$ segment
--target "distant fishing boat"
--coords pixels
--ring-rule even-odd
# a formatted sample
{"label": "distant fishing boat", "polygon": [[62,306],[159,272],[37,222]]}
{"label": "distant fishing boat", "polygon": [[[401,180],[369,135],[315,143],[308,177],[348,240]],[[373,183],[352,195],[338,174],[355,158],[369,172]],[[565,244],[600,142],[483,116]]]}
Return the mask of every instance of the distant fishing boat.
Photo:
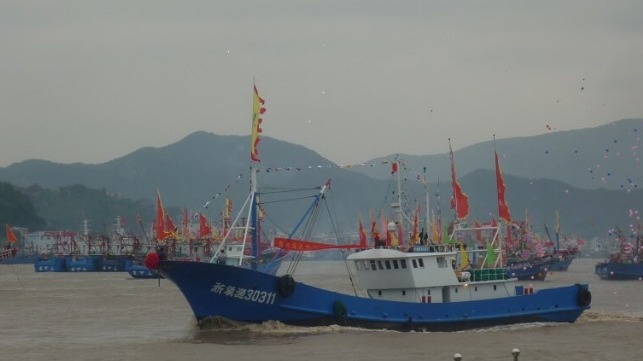
{"label": "distant fishing boat", "polygon": [[35,272],[125,272],[127,267],[131,265],[133,261],[142,251],[143,246],[133,234],[128,234],[122,229],[123,221],[121,217],[117,217],[112,236],[100,233],[90,233],[88,221],[83,221],[83,232],[69,231],[40,231],[28,233],[24,239],[24,251],[30,253]]}
{"label": "distant fishing boat", "polygon": [[615,226],[615,234],[617,237],[618,251],[610,255],[609,259],[599,263],[595,267],[595,272],[601,279],[608,280],[643,280],[643,249],[642,247],[643,235],[636,235],[634,244],[630,243],[619,228]]}

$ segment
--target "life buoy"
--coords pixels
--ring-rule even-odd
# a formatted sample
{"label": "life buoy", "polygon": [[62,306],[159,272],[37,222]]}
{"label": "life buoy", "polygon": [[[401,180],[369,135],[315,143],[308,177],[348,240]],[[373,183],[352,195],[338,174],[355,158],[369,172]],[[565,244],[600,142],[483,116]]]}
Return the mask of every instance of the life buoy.
{"label": "life buoy", "polygon": [[284,275],[279,278],[278,287],[278,292],[281,297],[287,298],[291,296],[294,292],[296,283],[292,276],[288,275]]}
{"label": "life buoy", "polygon": [[581,307],[585,307],[590,305],[591,303],[592,297],[591,292],[587,289],[583,287],[580,287],[577,296],[577,304]]}

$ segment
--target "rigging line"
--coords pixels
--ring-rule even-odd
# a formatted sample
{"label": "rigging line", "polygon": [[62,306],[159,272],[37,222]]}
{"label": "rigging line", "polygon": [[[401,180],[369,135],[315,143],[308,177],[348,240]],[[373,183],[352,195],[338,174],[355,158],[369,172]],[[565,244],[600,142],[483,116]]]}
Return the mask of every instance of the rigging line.
{"label": "rigging line", "polygon": [[[320,206],[319,201],[313,208],[309,215],[303,228],[302,235],[301,239],[307,240],[310,239],[314,226],[318,218]],[[303,257],[303,251],[299,251],[295,254],[293,262],[291,262],[286,274],[293,275],[297,268]],[[326,198],[322,197],[320,201],[322,201]]]}
{"label": "rigging line", "polygon": [[274,194],[290,192],[294,192],[305,191],[307,192],[313,190],[320,190],[320,186],[314,186],[316,187],[300,188],[293,188],[289,189],[289,188],[268,187],[262,187],[262,189],[280,189],[282,190],[267,191],[263,191],[262,190],[261,195],[268,194]]}
{"label": "rigging line", "polygon": [[[354,276],[351,270],[347,259],[347,255],[350,250],[340,250],[342,253],[342,259],[346,268],[349,279],[355,295],[356,296],[358,295],[357,288],[356,284],[354,280]],[[336,236],[336,242],[339,246],[339,234],[337,226],[332,217],[330,208],[328,206],[327,202],[325,202],[325,208],[328,214],[331,219],[331,226]]]}
{"label": "rigging line", "polygon": [[285,202],[294,201],[311,198],[315,198],[317,196],[313,195],[312,196],[308,196],[293,198],[283,199],[279,200],[265,201],[261,201],[259,204],[261,205],[275,203],[280,203]]}
{"label": "rigging line", "polygon": [[288,232],[286,229],[279,225],[268,215],[264,213],[264,219],[267,219],[270,223],[271,224],[280,231],[287,234]]}

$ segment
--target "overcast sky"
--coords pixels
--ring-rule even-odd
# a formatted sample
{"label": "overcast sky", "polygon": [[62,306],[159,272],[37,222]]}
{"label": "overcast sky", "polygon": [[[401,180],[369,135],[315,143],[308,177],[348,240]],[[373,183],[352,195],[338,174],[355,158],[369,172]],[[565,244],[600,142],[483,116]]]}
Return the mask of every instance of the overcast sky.
{"label": "overcast sky", "polygon": [[100,163],[119,157],[145,146],[162,147],[198,130],[224,135],[248,135],[251,129],[252,85],[254,81],[266,103],[264,135],[306,146],[337,163],[350,164],[393,153],[428,154],[448,152],[448,137],[455,149],[490,139],[532,135],[601,125],[624,118],[643,117],[643,1],[559,1],[482,1],[276,0],[270,1],[216,0],[58,1],[0,0],[0,167],[34,157],[64,163]]}

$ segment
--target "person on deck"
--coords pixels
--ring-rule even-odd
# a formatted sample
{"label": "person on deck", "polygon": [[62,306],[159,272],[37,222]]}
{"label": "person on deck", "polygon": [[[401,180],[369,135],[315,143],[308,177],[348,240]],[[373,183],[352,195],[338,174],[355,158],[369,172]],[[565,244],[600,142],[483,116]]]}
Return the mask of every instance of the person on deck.
{"label": "person on deck", "polygon": [[226,257],[225,251],[223,248],[219,253],[217,257],[217,263],[220,264],[225,264],[227,256]]}

